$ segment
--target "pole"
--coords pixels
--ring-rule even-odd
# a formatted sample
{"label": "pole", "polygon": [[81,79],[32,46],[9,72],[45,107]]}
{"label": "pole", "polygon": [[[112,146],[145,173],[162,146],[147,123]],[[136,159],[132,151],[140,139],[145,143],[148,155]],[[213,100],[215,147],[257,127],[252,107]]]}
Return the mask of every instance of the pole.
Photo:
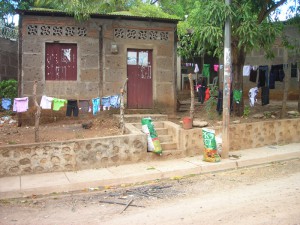
{"label": "pole", "polygon": [[[228,158],[230,145],[229,144],[229,130],[230,108],[230,97],[231,89],[230,91],[231,81],[231,48],[231,28],[230,19],[226,18],[225,26],[224,45],[224,79],[223,86],[223,116],[222,137],[222,155],[221,153],[222,158]],[[225,0],[225,5],[230,5],[231,1],[232,0]]]}

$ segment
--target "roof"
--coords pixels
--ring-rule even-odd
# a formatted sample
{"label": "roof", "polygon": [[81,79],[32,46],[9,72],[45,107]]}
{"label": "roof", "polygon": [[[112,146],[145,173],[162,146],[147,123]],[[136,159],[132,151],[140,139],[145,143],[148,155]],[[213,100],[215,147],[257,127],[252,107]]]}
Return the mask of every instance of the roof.
{"label": "roof", "polygon": [[[149,21],[159,22],[172,23],[177,23],[181,20],[177,18],[162,18],[158,17],[138,16],[132,15],[131,16],[129,12],[121,11],[123,12],[116,12],[107,14],[95,13],[94,13],[90,15],[91,18],[108,19],[119,19],[130,20]],[[53,9],[32,9],[30,10],[17,10],[17,12],[21,15],[26,15],[43,16],[47,16],[66,17],[72,17],[74,16],[70,14],[65,12]]]}

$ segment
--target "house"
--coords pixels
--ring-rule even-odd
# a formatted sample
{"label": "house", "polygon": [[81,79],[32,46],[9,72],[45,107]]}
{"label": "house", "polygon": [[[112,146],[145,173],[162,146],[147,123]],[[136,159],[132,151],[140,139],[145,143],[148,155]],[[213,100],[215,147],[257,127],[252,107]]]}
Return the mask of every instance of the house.
{"label": "house", "polygon": [[32,96],[33,85],[34,81],[38,81],[37,93],[39,97],[43,95],[66,99],[91,99],[120,93],[120,89],[128,77],[127,94],[124,99],[128,109],[147,109],[171,112],[176,109],[176,33],[177,19],[144,17],[104,14],[92,14],[89,20],[82,22],[77,21],[71,16],[63,12],[54,11],[26,10],[20,10],[20,30],[19,41],[20,63],[21,67],[19,75],[20,91],[20,96]]}
{"label": "house", "polygon": [[18,33],[16,29],[14,29],[5,26],[4,22],[0,19],[0,47],[1,45],[0,54],[0,81],[4,80],[13,79],[17,79],[18,71],[18,45],[17,41]]}

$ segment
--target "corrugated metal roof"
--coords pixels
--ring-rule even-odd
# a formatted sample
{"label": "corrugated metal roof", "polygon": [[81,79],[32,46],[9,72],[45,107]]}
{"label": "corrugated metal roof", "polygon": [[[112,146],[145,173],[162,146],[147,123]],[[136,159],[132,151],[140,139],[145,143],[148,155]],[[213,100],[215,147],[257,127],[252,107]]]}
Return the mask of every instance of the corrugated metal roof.
{"label": "corrugated metal roof", "polygon": [[[113,19],[137,20],[145,21],[149,21],[149,20],[158,22],[177,23],[181,20],[177,18],[164,18],[158,17],[152,16],[154,17],[145,16],[141,16],[131,15],[130,12],[112,12],[114,13],[103,14],[99,13],[94,13],[89,16],[92,18]],[[47,16],[53,16],[70,17],[74,16],[65,12],[53,9],[34,8],[36,9],[26,10],[18,10],[18,13],[22,15],[28,15]]]}

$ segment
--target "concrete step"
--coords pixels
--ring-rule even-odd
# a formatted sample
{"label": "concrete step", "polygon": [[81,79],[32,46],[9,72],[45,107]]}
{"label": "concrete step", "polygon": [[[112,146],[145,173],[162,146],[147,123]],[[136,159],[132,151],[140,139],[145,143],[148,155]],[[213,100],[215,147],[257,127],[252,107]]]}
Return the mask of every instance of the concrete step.
{"label": "concrete step", "polygon": [[161,146],[163,150],[165,150],[176,149],[177,147],[177,143],[173,142],[163,142],[165,143],[161,143]]}
{"label": "concrete step", "polygon": [[[168,116],[163,114],[126,114],[125,113],[124,118],[125,123],[141,123],[141,119],[144,118],[149,117],[151,118],[153,122],[160,121],[166,121],[168,120]],[[119,114],[114,114],[113,116],[117,119],[119,120],[120,116]]]}
{"label": "concrete step", "polygon": [[173,137],[170,135],[161,135],[159,136],[158,137],[158,138],[161,143],[168,142],[172,142],[173,141]]}
{"label": "concrete step", "polygon": [[[155,129],[158,128],[164,128],[164,124],[162,120],[161,122],[153,122],[154,127]],[[142,124],[140,123],[136,123],[133,125],[139,129],[142,129]]]}

